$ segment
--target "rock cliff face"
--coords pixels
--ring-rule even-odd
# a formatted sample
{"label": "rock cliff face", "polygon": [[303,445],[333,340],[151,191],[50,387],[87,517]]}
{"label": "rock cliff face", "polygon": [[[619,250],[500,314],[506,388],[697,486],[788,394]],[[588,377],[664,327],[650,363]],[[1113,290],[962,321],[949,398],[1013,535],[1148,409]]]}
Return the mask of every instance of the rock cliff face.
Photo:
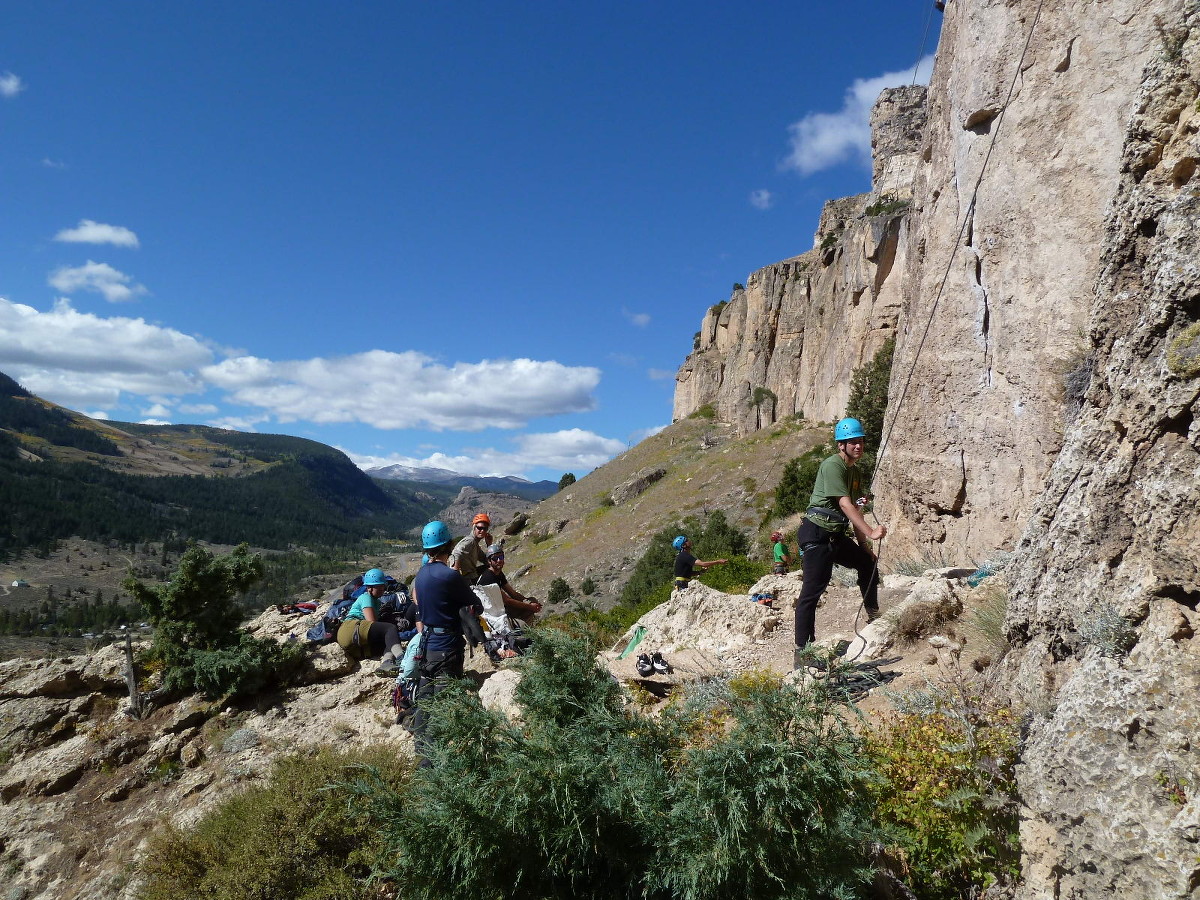
{"label": "rock cliff face", "polygon": [[902,317],[893,372],[893,402],[911,371],[911,387],[898,411],[893,440],[878,484],[879,507],[893,524],[892,547],[898,553],[939,543],[957,558],[984,558],[994,548],[1015,539],[1062,443],[1071,385],[1086,368],[1088,312],[1099,267],[1105,209],[1117,189],[1125,133],[1147,62],[1162,52],[1161,22],[1177,20],[1184,1],[1078,0],[1040,4],[1034,0],[958,0],[947,5],[929,96],[927,131],[908,224]]}
{"label": "rock cliff face", "polygon": [[873,193],[827,202],[820,220],[812,251],[750,273],[744,288],[735,289],[730,299],[707,310],[692,352],[677,375],[673,417],[676,421],[711,403],[720,418],[746,433],[797,413],[816,419],[838,418],[845,405],[852,371],[872,356],[894,331],[902,297],[898,274],[905,270],[907,178],[916,161],[923,125],[924,87],[889,90],[876,106],[872,125],[879,154],[876,172],[882,182]]}
{"label": "rock cliff face", "polygon": [[[867,197],[828,205],[814,252],[760,270],[726,305],[706,315],[696,349],[679,372],[675,414],[684,416],[706,401],[742,428],[754,428],[760,414],[834,418],[842,413],[847,376],[896,323],[897,349],[891,388],[890,440],[882,466],[876,508],[892,528],[889,555],[935,549],[964,562],[1020,541],[1007,627],[1015,648],[1006,661],[1010,687],[1036,709],[1019,772],[1024,803],[1022,900],[1108,896],[1194,898],[1200,890],[1200,612],[1200,176],[1200,4],[1193,0],[953,0],[947,6],[907,214],[881,221],[879,239],[868,239]],[[876,162],[875,187],[902,197],[909,157],[896,166]],[[892,97],[876,111],[880,122],[896,121],[905,102]],[[779,399],[756,410],[749,402],[761,384]],[[875,122],[877,151],[895,152]]]}
{"label": "rock cliff face", "polygon": [[1032,727],[1019,777],[1028,813],[1021,836],[1026,859],[1022,898],[1119,896],[1191,898],[1200,888],[1200,613],[1200,310],[1200,5],[1194,4],[1187,19],[1163,17],[1163,31],[1126,134],[1117,190],[1104,227],[1099,276],[1088,312],[1087,389],[1022,541],[1023,560],[1014,587],[1007,626],[1020,648],[1011,659],[1016,684],[1046,686],[1047,714]]}

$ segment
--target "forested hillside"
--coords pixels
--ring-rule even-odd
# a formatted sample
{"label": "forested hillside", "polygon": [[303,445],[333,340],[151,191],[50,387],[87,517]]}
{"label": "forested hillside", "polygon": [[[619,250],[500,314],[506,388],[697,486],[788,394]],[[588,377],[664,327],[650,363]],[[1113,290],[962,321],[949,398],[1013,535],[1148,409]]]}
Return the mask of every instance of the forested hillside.
{"label": "forested hillside", "polygon": [[[262,548],[285,549],[291,546],[348,546],[372,537],[398,535],[421,523],[445,502],[441,494],[398,485],[385,490],[359,470],[342,452],[318,442],[289,436],[243,433],[196,425],[144,425],[117,422],[97,423],[38,399],[5,376],[0,378],[0,555],[11,555],[27,548],[47,551],[57,541],[73,535],[92,540],[145,541],[171,537],[229,544],[245,541]],[[135,474],[122,465],[132,453],[141,454],[141,473],[157,460],[180,461],[201,474]],[[162,471],[180,471],[182,464]]]}

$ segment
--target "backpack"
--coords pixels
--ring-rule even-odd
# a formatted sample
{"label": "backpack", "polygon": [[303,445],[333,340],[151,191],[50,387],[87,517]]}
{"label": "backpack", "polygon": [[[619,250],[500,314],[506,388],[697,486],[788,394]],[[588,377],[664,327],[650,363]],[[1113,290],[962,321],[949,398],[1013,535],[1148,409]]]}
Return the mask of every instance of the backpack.
{"label": "backpack", "polygon": [[355,598],[349,597],[344,597],[331,604],[321,621],[307,631],[307,639],[311,642],[322,644],[336,640],[337,633],[340,626],[345,620],[347,614],[355,602]]}

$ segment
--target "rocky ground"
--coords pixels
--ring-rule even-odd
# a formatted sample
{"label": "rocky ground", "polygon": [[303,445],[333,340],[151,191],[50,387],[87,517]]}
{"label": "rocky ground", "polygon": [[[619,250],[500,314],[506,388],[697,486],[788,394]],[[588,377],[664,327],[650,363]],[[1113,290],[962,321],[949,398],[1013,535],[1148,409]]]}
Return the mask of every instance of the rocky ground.
{"label": "rocky ground", "polygon": [[[393,722],[389,701],[391,681],[373,675],[374,662],[350,662],[335,644],[312,651],[298,684],[243,704],[213,704],[194,697],[160,707],[141,720],[129,717],[123,648],[109,645],[90,655],[0,663],[0,863],[4,868],[8,900],[128,900],[135,895],[137,861],[148,836],[167,822],[186,827],[231,793],[264,778],[274,758],[317,745],[388,744],[399,754],[411,754],[411,736]],[[695,584],[639,621],[644,634],[637,649],[620,660],[621,644],[602,653],[602,660],[629,686],[631,699],[652,709],[684,682],[758,669],[789,674],[793,665],[792,604],[800,589],[799,574],[765,577],[754,589],[777,591],[774,610]],[[968,589],[959,571],[940,571],[917,578],[888,577],[882,599],[885,616],[867,627],[862,621],[856,589],[834,584],[818,612],[818,632],[824,644],[853,639],[848,658],[893,660],[881,669],[892,674],[886,690],[918,689],[941,670],[984,650],[980,636],[967,636],[969,617],[958,613],[979,603],[982,589]],[[488,706],[511,711],[518,670],[496,668],[478,652],[467,664]],[[253,623],[254,632],[280,640],[299,639],[318,616],[288,617],[271,608]],[[638,652],[661,651],[674,669],[670,675],[640,678],[633,667]],[[859,699],[860,708],[872,714],[888,707],[883,689]],[[904,642],[918,631],[926,632],[915,642]]]}

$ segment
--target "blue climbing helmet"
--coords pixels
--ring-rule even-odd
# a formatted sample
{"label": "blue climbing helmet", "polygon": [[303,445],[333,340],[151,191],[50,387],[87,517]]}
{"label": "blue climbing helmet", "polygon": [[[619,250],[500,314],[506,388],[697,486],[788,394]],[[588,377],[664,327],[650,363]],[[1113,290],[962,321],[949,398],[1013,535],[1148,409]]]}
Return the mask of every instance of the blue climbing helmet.
{"label": "blue climbing helmet", "polygon": [[844,418],[839,421],[835,427],[835,441],[839,442],[859,438],[865,438],[865,433],[862,424],[858,419],[852,418]]}
{"label": "blue climbing helmet", "polygon": [[673,540],[672,545],[674,549],[678,551],[682,549],[687,541],[687,537],[683,535],[679,535]]}
{"label": "blue climbing helmet", "polygon": [[452,535],[448,526],[440,520],[435,520],[428,523],[422,530],[422,546],[424,550],[431,550],[442,546],[452,541]]}
{"label": "blue climbing helmet", "polygon": [[381,568],[373,568],[364,573],[363,578],[363,586],[378,586],[385,585],[389,580]]}

